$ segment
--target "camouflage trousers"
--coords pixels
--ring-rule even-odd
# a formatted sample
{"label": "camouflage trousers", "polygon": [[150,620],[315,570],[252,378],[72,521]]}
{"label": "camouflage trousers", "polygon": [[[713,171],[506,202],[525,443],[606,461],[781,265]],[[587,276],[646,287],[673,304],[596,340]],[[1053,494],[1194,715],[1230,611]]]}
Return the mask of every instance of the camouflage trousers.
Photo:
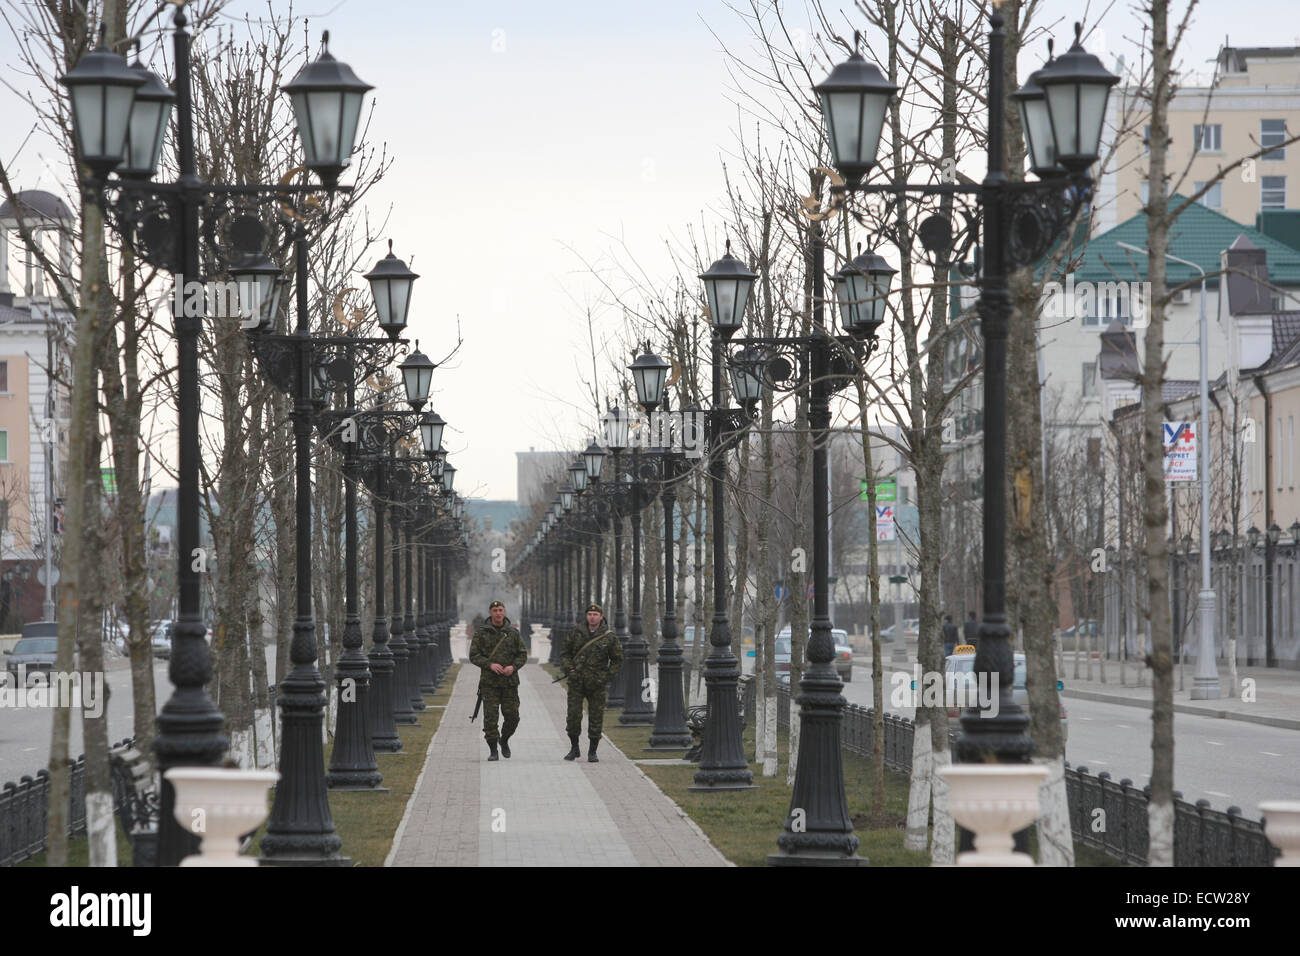
{"label": "camouflage trousers", "polygon": [[[503,687],[483,686],[480,690],[483,701],[483,730],[485,741],[490,744],[496,742],[499,738],[512,736],[519,723],[520,716],[518,686]],[[504,716],[504,724],[498,733],[498,712]]]}
{"label": "camouflage trousers", "polygon": [[568,682],[567,712],[566,733],[571,736],[579,736],[581,732],[583,702],[586,701],[588,718],[588,737],[597,741],[602,734],[606,697],[606,683],[587,683],[571,678]]}

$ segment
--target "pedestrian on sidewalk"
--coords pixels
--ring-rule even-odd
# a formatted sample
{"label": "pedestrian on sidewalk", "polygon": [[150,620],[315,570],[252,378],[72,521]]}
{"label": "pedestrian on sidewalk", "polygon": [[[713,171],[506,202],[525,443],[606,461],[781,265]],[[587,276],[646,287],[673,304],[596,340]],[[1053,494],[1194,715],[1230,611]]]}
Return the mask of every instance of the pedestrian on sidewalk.
{"label": "pedestrian on sidewalk", "polygon": [[609,629],[599,605],[593,603],[587,608],[585,625],[579,624],[568,636],[561,662],[567,677],[568,708],[566,730],[572,745],[564,760],[575,760],[581,755],[579,746],[583,701],[587,704],[589,746],[588,762],[598,762],[597,749],[602,733],[607,684],[619,670],[622,662],[622,649],[615,634]]}
{"label": "pedestrian on sidewalk", "polygon": [[980,630],[980,626],[976,618],[976,612],[970,611],[968,620],[963,624],[965,644],[976,645]]}
{"label": "pedestrian on sidewalk", "polygon": [[[512,755],[507,742],[519,724],[519,670],[527,661],[527,652],[519,633],[506,616],[504,604],[498,600],[492,602],[489,609],[489,618],[476,629],[470,648],[470,661],[481,670],[478,693],[482,700],[484,713],[483,733],[490,752],[489,761],[498,761],[498,742],[501,754],[508,758]],[[498,712],[504,715],[504,724],[498,733]]]}
{"label": "pedestrian on sidewalk", "polygon": [[944,644],[944,653],[945,657],[952,655],[958,640],[958,629],[953,620],[951,614],[945,615],[944,622],[942,629]]}

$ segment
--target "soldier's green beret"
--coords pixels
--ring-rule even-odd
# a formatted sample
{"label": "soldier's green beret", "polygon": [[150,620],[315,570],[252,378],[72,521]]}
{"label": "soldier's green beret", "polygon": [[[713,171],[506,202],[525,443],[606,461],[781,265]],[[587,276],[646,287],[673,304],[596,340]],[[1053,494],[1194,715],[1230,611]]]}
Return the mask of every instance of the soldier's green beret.
{"label": "soldier's green beret", "polygon": [[505,607],[504,603],[498,600],[491,602],[489,610],[500,607],[500,608],[504,609]]}

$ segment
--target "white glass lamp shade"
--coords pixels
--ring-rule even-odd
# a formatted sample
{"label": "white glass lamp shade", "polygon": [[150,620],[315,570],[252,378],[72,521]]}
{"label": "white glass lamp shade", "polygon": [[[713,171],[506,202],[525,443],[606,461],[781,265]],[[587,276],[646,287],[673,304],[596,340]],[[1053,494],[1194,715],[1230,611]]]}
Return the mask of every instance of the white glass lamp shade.
{"label": "white glass lamp shade", "polygon": [[264,254],[255,253],[244,257],[241,261],[230,268],[230,274],[237,284],[240,312],[244,328],[250,331],[268,331],[274,327],[282,287],[280,266]]}
{"label": "white glass lamp shade", "polygon": [[588,483],[588,476],[584,462],[578,461],[569,466],[568,471],[570,478],[570,482],[576,492],[583,492],[587,489]]}
{"label": "white glass lamp shade", "polygon": [[158,77],[138,60],[131,67],[132,71],[141,76],[145,82],[135,91],[129,122],[123,164],[117,169],[120,175],[128,178],[149,179],[155,174],[163,145],[166,129],[176,95]]}
{"label": "white glass lamp shade", "polygon": [[1056,161],[1055,142],[1045,94],[1038,81],[1042,71],[1035,71],[1012,97],[1018,104],[1032,172],[1042,180],[1063,174],[1064,170]]}
{"label": "white glass lamp shade", "polygon": [[619,452],[627,448],[629,443],[630,419],[622,409],[616,407],[608,411],[602,418],[603,441],[605,446],[613,452]]}
{"label": "white glass lamp shade", "polygon": [[442,440],[446,422],[434,411],[430,410],[424,413],[420,421],[421,437],[426,454],[431,456],[442,450]]}

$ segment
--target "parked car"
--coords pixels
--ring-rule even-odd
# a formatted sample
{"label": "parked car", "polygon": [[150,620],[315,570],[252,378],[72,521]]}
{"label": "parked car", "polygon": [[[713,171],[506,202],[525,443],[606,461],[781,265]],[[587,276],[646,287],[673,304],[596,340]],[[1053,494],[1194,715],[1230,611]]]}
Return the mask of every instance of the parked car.
{"label": "parked car", "polygon": [[1068,646],[1072,647],[1072,643],[1075,638],[1077,632],[1082,641],[1084,647],[1090,646],[1090,642],[1099,635],[1099,626],[1096,620],[1088,619],[1079,622],[1066,629],[1057,631],[1055,635],[1057,639],[1063,642],[1063,647]]}
{"label": "parked car", "polygon": [[847,631],[834,627],[831,632],[835,647],[835,665],[840,678],[845,682],[852,682],[852,648],[849,643]]}
{"label": "parked car", "polygon": [[[834,663],[841,680],[850,683],[852,672],[852,648],[849,644],[847,631],[833,627],[832,634],[835,651]],[[777,634],[774,658],[779,681],[784,684],[789,682],[792,637],[790,627],[786,626]]]}
{"label": "parked car", "polygon": [[25,682],[29,682],[31,675],[40,672],[49,675],[55,667],[57,656],[57,622],[32,622],[24,625],[20,639],[12,650],[6,650],[6,669],[13,679],[13,683],[17,687],[20,670],[25,676]]}
{"label": "parked car", "polygon": [[171,637],[172,621],[168,620],[157,621],[152,632],[151,643],[153,656],[162,659],[169,659],[171,652]]}
{"label": "parked car", "polygon": [[[917,640],[919,637],[919,619],[904,619],[902,623],[903,631],[903,638],[906,640]],[[894,641],[898,625],[895,624],[881,630],[881,640],[886,643]]]}
{"label": "parked car", "polygon": [[[969,674],[973,683],[975,655],[974,645],[959,645],[955,652],[945,658],[945,673]],[[1024,653],[1015,653],[1014,658],[1014,665],[1012,694],[1014,701],[1029,714],[1029,701],[1026,680],[1026,659]],[[1068,716],[1063,700],[1059,700],[1059,712],[1063,745],[1068,737]],[[960,718],[960,710],[956,701],[948,700],[948,715],[950,719]],[[945,697],[949,681],[945,678]],[[1062,683],[1058,681],[1058,689],[1062,689]]]}

